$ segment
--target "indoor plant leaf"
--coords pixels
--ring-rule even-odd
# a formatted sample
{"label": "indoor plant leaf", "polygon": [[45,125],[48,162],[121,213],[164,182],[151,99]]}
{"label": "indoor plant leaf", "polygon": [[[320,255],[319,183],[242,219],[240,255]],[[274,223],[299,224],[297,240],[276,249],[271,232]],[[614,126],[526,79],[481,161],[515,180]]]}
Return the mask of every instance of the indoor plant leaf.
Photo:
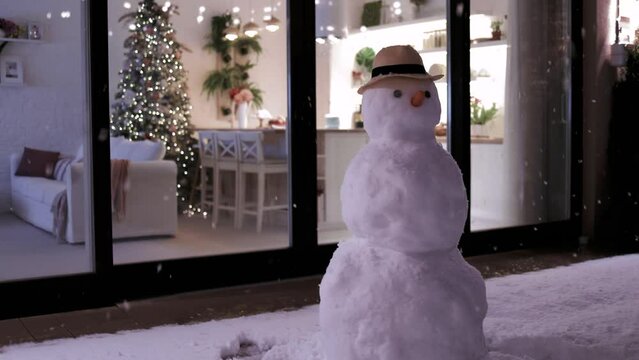
{"label": "indoor plant leaf", "polygon": [[358,65],[364,68],[369,72],[373,71],[372,70],[374,57],[375,57],[375,51],[369,47],[365,47],[358,51],[355,57],[355,60]]}
{"label": "indoor plant leaf", "polygon": [[259,42],[259,36],[251,37],[245,36],[241,36],[232,43],[233,48],[234,48],[243,56],[245,56],[252,52],[256,54],[261,54],[262,50],[261,46]]}
{"label": "indoor plant leaf", "polygon": [[211,19],[211,25],[210,23],[211,32],[207,36],[207,42],[204,47],[206,50],[217,52],[221,55],[223,60],[228,53],[230,48],[230,42],[224,38],[226,29],[232,20],[230,14],[222,14],[224,15],[213,16]]}

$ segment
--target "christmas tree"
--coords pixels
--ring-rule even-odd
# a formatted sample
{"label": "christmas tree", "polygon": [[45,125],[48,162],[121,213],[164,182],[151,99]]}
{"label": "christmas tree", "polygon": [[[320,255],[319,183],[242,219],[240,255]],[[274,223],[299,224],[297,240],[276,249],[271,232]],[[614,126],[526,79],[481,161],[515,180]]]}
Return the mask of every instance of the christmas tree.
{"label": "christmas tree", "polygon": [[164,6],[157,5],[154,0],[144,0],[139,3],[137,11],[121,16],[120,21],[128,21],[130,34],[123,44],[126,51],[123,69],[119,73],[121,77],[116,94],[111,116],[111,132],[113,136],[123,136],[131,140],[158,140],[164,142],[166,149],[166,158],[175,161],[178,167],[177,194],[181,210],[190,210],[189,194],[196,164],[195,140],[192,136],[190,121],[190,100],[187,94],[186,73],[180,60],[183,50],[188,50],[175,39],[175,32],[169,20],[170,15],[177,12],[177,7],[167,2]]}

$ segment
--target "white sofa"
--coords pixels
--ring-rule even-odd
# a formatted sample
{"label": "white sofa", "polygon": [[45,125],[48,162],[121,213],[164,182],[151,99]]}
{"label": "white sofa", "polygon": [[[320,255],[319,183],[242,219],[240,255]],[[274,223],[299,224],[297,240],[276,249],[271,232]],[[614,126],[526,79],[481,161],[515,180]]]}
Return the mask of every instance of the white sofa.
{"label": "white sofa", "polygon": [[[112,228],[114,239],[153,236],[175,236],[177,229],[177,202],[176,191],[177,167],[174,161],[160,160],[164,155],[164,146],[159,153],[156,149],[151,149],[148,141],[134,142],[117,138],[111,138],[111,159],[129,159],[126,201],[126,215],[119,221],[113,215]],[[12,211],[22,219],[48,232],[53,231],[53,214],[51,210],[54,199],[60,191],[66,190],[68,207],[66,241],[70,243],[80,243],[85,241],[85,223],[90,213],[85,205],[84,163],[77,161],[71,164],[64,181],[37,177],[14,176],[22,154],[11,154],[11,191]],[[96,189],[96,191],[110,191],[110,189]],[[145,160],[151,157],[157,160]]]}

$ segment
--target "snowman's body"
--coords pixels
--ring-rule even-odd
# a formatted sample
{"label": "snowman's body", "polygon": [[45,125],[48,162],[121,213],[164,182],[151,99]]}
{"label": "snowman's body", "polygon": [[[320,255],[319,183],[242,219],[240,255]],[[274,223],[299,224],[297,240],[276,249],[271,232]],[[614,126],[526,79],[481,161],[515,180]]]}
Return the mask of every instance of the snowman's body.
{"label": "snowman's body", "polygon": [[458,240],[462,233],[467,210],[466,191],[448,191],[448,189],[463,189],[463,180],[460,171],[451,156],[436,142],[433,136],[422,143],[372,139],[356,156],[349,165],[341,188],[342,212],[344,220],[350,230],[358,237],[367,239],[371,245],[391,248],[409,253],[422,253],[435,250],[455,248]]}
{"label": "snowman's body", "polygon": [[486,310],[485,285],[474,268],[468,265],[456,249],[413,257],[397,251],[368,245],[367,240],[355,238],[342,243],[334,255],[321,284],[320,323],[322,330],[322,339],[326,360],[469,360],[480,359],[486,354],[482,325]]}
{"label": "snowman's body", "polygon": [[434,129],[441,112],[437,91],[432,80],[421,81],[405,78],[391,78],[384,81],[383,86],[367,89],[363,99],[363,118],[370,141],[351,162],[342,185],[341,194],[344,220],[356,238],[341,243],[334,254],[320,287],[320,323],[326,360],[470,360],[483,358],[486,353],[482,325],[487,309],[484,283],[478,271],[466,263],[456,247],[463,230],[468,204],[460,170],[450,155],[434,139]]}

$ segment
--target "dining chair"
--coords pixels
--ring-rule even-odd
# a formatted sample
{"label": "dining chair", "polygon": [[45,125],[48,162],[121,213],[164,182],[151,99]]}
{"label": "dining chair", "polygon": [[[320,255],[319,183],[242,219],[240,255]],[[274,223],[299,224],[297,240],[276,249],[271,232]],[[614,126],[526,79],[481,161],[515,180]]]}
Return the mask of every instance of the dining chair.
{"label": "dining chair", "polygon": [[[214,170],[214,199],[212,226],[216,227],[218,223],[220,210],[228,211],[233,213],[234,227],[239,228],[239,165],[239,159],[238,136],[236,131],[215,131],[215,146],[216,164]],[[222,172],[233,173],[233,193],[231,197],[223,193],[223,183],[220,175]]]}
{"label": "dining chair", "polygon": [[[267,176],[274,174],[286,174],[288,170],[288,166],[286,158],[265,156],[264,147],[264,133],[261,131],[243,131],[238,133],[238,143],[240,155],[239,168],[239,210],[238,225],[240,229],[243,225],[245,215],[252,215],[256,216],[256,229],[259,234],[262,230],[263,225],[264,211],[284,210],[288,209],[288,204],[265,204],[265,196],[267,184]],[[248,174],[254,174],[257,176],[256,187],[256,199],[255,203],[250,203],[246,201],[246,195],[247,191],[246,187]]]}
{"label": "dining chair", "polygon": [[200,177],[200,202],[203,211],[209,208],[213,209],[214,201],[215,200],[214,195],[213,179],[215,174],[216,156],[216,148],[215,131],[210,130],[198,131],[199,144],[200,166],[201,164]]}

